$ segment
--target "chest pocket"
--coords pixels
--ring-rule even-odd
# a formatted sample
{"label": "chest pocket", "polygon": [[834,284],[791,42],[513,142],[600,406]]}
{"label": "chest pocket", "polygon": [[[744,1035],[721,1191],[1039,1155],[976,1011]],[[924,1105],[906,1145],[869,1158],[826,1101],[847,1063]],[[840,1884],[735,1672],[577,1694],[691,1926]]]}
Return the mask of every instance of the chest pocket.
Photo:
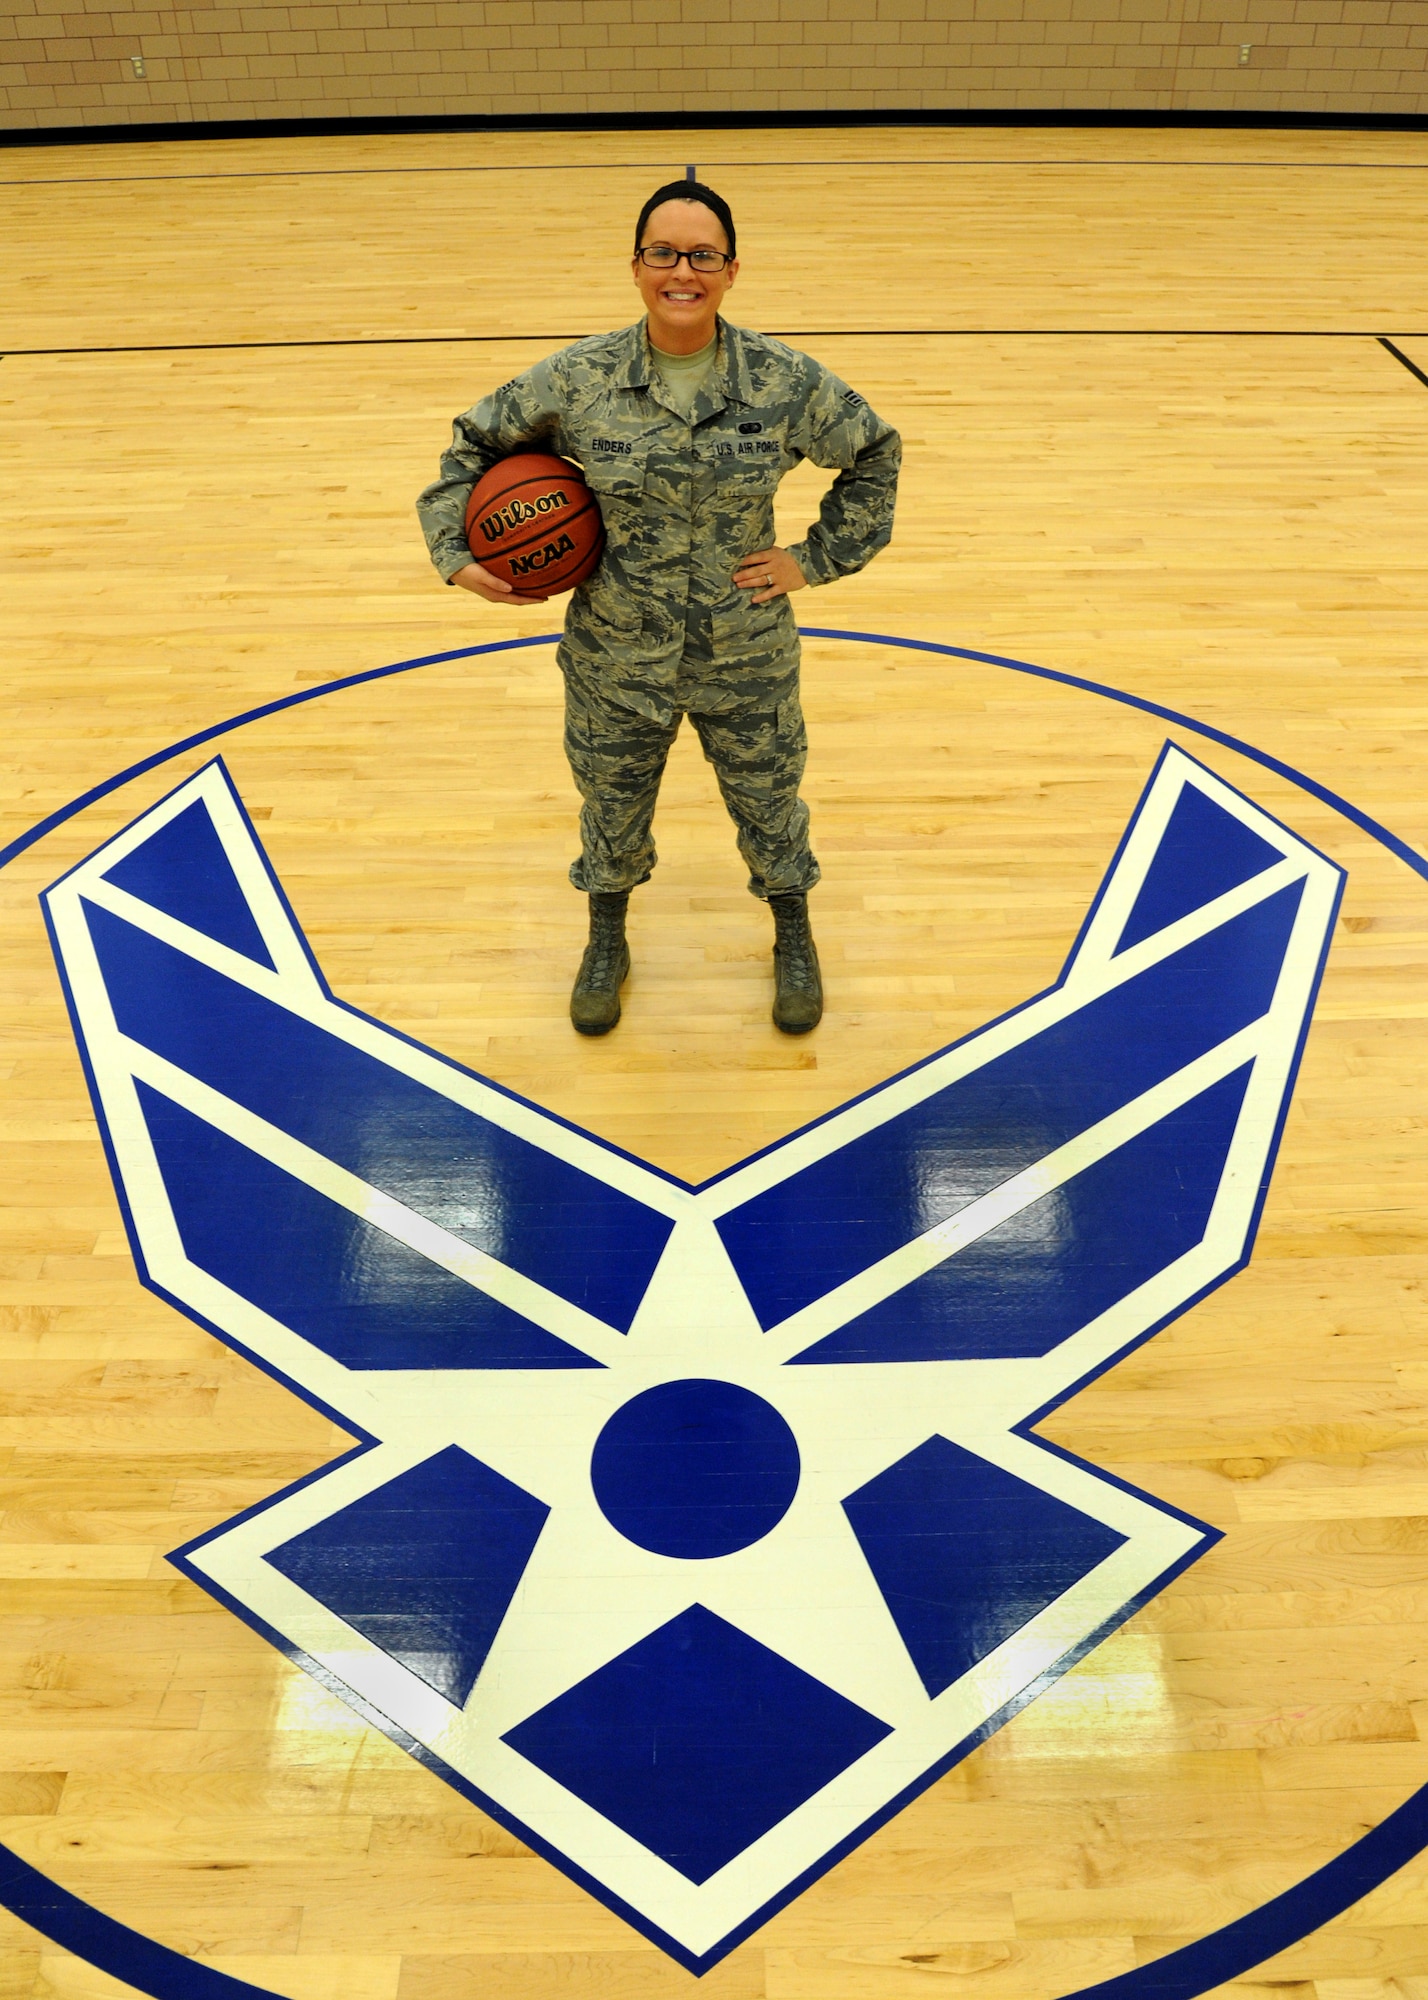
{"label": "chest pocket", "polygon": [[719,499],[738,506],[770,501],[780,483],[782,468],[778,456],[772,455],[755,459],[718,459],[713,466],[713,487]]}
{"label": "chest pocket", "polygon": [[731,457],[721,457],[718,462],[722,474],[739,483],[746,483],[766,490],[777,486],[783,472],[782,453],[776,448],[777,440],[770,439],[762,441],[774,445],[774,449],[757,453],[740,453]]}
{"label": "chest pocket", "polygon": [[608,517],[608,511],[618,511],[623,505],[638,504],[643,496],[646,483],[646,463],[643,455],[605,457],[591,453],[586,459],[583,469],[587,484],[595,494],[602,513]]}

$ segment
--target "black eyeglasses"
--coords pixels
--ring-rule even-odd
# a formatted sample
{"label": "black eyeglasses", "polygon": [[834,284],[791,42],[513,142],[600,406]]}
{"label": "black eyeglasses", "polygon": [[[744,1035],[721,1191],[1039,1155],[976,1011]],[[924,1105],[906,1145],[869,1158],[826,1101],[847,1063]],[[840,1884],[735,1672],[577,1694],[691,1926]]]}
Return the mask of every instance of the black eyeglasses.
{"label": "black eyeglasses", "polygon": [[661,244],[638,249],[635,254],[647,267],[659,270],[676,270],[681,260],[687,260],[693,271],[708,274],[720,272],[733,260],[732,254],[721,253],[716,250],[701,248],[688,252],[681,252],[668,245]]}

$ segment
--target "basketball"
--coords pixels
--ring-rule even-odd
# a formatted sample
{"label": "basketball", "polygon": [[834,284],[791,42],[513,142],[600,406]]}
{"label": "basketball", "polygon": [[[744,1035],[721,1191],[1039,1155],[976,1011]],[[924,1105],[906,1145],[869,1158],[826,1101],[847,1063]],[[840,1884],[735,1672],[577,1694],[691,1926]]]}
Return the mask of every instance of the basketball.
{"label": "basketball", "polygon": [[590,577],[600,561],[604,542],[603,524],[597,503],[577,466],[559,456],[530,451],[509,456],[490,469],[474,487],[466,510],[466,538],[479,565],[513,586],[515,596],[537,601],[570,590]]}

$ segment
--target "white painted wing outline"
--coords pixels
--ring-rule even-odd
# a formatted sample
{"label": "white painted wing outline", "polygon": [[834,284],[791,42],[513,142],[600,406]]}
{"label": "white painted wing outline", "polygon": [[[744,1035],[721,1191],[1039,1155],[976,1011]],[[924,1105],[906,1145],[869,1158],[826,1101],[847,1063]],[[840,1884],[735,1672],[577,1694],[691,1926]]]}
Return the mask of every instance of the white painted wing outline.
{"label": "white painted wing outline", "polygon": [[[687,1963],[710,1961],[742,1925],[948,1751],[1106,1622],[1115,1620],[1202,1539],[1192,1525],[1046,1451],[1013,1428],[1165,1319],[1242,1260],[1306,1022],[1341,881],[1339,870],[1181,752],[1168,749],[1058,988],[700,1191],[685,1189],[342,1007],[328,997],[221,771],[213,765],[56,885],[47,905],[140,1250],[158,1287],[312,1396],[387,1442],[195,1545],[183,1565],[283,1644],[301,1647],[325,1674],[427,1748],[467,1788],[491,1802]],[[978,1422],[968,1441],[992,1462],[1135,1534],[1135,1544],[1098,1570],[857,1766],[697,1890],[499,1745],[469,1740],[449,1707],[290,1583],[277,1587],[262,1552],[384,1482],[429,1450],[366,1383],[186,1263],[133,1098],[134,1050],[113,1029],[79,907],[80,892],[449,1096],[668,1214],[678,1225],[671,1245],[709,1243],[712,1219],[1024,1040],[1113,985],[1301,876],[1306,888],[1271,1014],[1228,1043],[957,1217],[898,1253],[907,1275],[873,1266],[849,1291],[762,1337],[768,1361],[795,1353],[833,1323],[973,1237],[1253,1054],[1257,1072],[1205,1242],[1036,1365],[977,1365]],[[274,975],[98,881],[97,876],[202,791],[279,970]],[[429,1234],[432,1228],[267,1127],[165,1066],[151,1080],[304,1179],[481,1286],[595,1358],[619,1364],[625,1343],[533,1282]],[[1114,944],[1184,782],[1196,784],[1284,855],[1277,866],[1112,961]]]}
{"label": "white painted wing outline", "polygon": [[[1248,1029],[769,1332],[789,1356],[919,1275],[1148,1126],[1251,1056],[1260,1058],[1244,1122],[1259,1136],[1241,1147],[1231,1178],[1242,1194],[1250,1176],[1258,1193],[1299,1037],[1282,1048],[1285,1019],[1306,1018],[1342,871],[1189,757],[1168,745],[1060,983],[1041,997],[696,1191],[569,1126],[332,999],[218,759],[63,877],[44,899],[122,1186],[143,1187],[144,1200],[129,1204],[136,1251],[168,1294],[208,1314],[211,1302],[187,1297],[188,1281],[172,1232],[151,1225],[156,1168],[127,1079],[139,1076],[276,1164],[600,1362],[617,1359],[622,1343],[600,1321],[305,1147],[301,1142],[117,1033],[82,916],[82,896],[482,1116],[677,1221],[697,1211],[716,1219],[1011,1049],[1302,876],[1307,885],[1271,1017]],[[277,970],[272,972],[105,882],[102,875],[198,798],[206,804]],[[1284,854],[1279,864],[1117,956],[1115,945],[1184,783],[1193,784]],[[1212,1234],[1228,1252],[1227,1217],[1217,1213]],[[1240,1199],[1244,1240],[1255,1205]],[[1282,1045],[1279,1061],[1263,1061],[1268,1041]]]}

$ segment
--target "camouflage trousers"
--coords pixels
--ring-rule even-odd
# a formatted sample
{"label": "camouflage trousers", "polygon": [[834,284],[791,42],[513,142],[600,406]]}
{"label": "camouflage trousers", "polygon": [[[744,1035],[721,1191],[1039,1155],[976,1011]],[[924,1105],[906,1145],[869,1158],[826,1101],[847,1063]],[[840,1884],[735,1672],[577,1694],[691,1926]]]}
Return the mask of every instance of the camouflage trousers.
{"label": "camouflage trousers", "polygon": [[657,859],[651,826],[665,764],[685,713],[695,729],[737,833],[737,846],[749,870],[748,888],[756,897],[810,889],[821,875],[808,841],[809,811],[797,792],[806,764],[807,736],[796,690],[775,706],[704,714],[692,705],[661,723],[609,699],[586,679],[566,678],[565,749],[583,804],[580,819],[582,852],[569,871],[576,889],[598,892],[626,891],[649,879]]}

